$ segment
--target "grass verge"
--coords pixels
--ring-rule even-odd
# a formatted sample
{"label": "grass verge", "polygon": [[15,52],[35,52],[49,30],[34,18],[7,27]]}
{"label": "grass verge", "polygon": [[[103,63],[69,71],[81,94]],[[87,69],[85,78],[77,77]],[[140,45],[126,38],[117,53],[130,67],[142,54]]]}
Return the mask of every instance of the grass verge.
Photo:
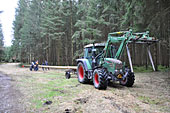
{"label": "grass verge", "polygon": [[[50,101],[54,102],[51,104],[54,106],[56,106],[62,102],[74,98],[76,94],[81,93],[79,92],[83,91],[76,87],[81,87],[77,80],[77,78],[67,79],[66,80],[63,72],[58,72],[50,71],[52,72],[44,73],[39,73],[37,72],[30,75],[26,77],[19,81],[20,83],[20,87],[27,89],[27,91],[22,91],[28,93],[25,95],[29,95],[28,98],[28,100],[32,107],[31,109],[42,109],[44,108],[44,104],[46,101]],[[28,89],[29,87],[29,91]]]}
{"label": "grass verge", "polygon": [[[135,66],[133,67],[135,73],[136,72],[144,72],[142,73],[149,72],[153,72],[152,66],[148,66],[147,70],[145,66]],[[170,71],[170,68],[166,68],[165,66],[159,65],[158,67],[158,71],[165,72]]]}

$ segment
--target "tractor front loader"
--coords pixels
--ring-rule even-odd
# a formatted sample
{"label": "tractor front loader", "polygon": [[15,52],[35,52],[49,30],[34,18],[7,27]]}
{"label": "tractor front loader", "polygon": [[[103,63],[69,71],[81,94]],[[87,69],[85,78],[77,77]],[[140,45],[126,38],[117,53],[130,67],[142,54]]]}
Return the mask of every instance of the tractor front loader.
{"label": "tractor front loader", "polygon": [[[135,80],[135,76],[133,70],[132,62],[128,46],[131,43],[142,43],[140,44],[146,43],[148,46],[148,54],[154,71],[156,70],[155,69],[150,51],[149,49],[151,44],[158,41],[154,37],[149,37],[149,33],[148,31],[141,33],[133,33],[132,30],[128,30],[130,31],[123,31],[111,33],[108,34],[108,39],[106,43],[102,43],[90,44],[84,47],[84,57],[79,59],[77,59],[77,71],[78,81],[81,83],[88,83],[93,80],[94,87],[98,89],[106,89],[108,85],[108,82],[113,81],[119,81],[121,85],[129,87],[133,86]],[[130,69],[125,66],[125,62],[121,62],[120,58],[122,54],[125,49],[126,49],[129,61]],[[114,46],[118,43],[120,43],[119,47]]]}

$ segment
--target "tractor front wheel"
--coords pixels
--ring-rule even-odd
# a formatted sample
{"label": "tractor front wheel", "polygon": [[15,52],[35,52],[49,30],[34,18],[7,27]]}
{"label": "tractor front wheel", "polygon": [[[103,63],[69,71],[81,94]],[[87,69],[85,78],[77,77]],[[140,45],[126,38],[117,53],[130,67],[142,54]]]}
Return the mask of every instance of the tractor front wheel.
{"label": "tractor front wheel", "polygon": [[131,87],[133,86],[135,79],[134,73],[130,72],[128,72],[128,74],[126,78],[124,80],[120,81],[120,84],[124,86]]}
{"label": "tractor front wheel", "polygon": [[78,81],[81,83],[88,83],[89,81],[86,74],[85,69],[85,68],[82,62],[79,62],[78,64],[77,71]]}
{"label": "tractor front wheel", "polygon": [[95,69],[93,75],[93,79],[94,87],[98,89],[106,89],[108,84],[107,78],[107,74],[105,70],[103,69]]}

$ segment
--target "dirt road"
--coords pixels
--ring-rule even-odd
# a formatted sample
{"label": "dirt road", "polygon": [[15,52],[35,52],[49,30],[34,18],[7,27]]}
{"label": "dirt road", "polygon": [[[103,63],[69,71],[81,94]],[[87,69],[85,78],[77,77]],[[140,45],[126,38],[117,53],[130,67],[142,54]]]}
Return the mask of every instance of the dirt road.
{"label": "dirt road", "polygon": [[71,79],[65,79],[63,71],[49,70],[51,71],[44,71],[32,72],[27,68],[20,68],[14,64],[5,64],[0,66],[0,72],[5,74],[0,74],[0,99],[3,99],[0,103],[0,112],[42,112],[65,113],[126,113],[170,113],[170,73],[168,72],[139,73],[135,74],[136,79],[133,87],[131,88],[124,87],[116,83],[109,84],[107,90],[96,90],[92,84],[80,84],[77,80],[76,75],[73,75]]}
{"label": "dirt road", "polygon": [[20,101],[21,98],[20,98],[22,95],[19,90],[17,90],[13,84],[12,86],[12,82],[15,81],[8,76],[9,75],[2,74],[0,71],[0,113],[20,113],[24,111],[23,107]]}

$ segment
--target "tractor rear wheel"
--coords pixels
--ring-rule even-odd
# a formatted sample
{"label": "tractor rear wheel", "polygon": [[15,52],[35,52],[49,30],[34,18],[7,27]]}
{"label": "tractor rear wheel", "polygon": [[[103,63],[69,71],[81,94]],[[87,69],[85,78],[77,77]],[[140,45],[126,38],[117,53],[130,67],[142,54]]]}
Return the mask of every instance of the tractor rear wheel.
{"label": "tractor rear wheel", "polygon": [[89,81],[86,74],[84,64],[81,62],[79,62],[77,67],[77,71],[78,81],[81,83],[88,83]]}
{"label": "tractor rear wheel", "polygon": [[94,87],[98,89],[106,89],[108,84],[107,78],[107,74],[105,70],[106,69],[95,69],[93,75],[93,79]]}
{"label": "tractor rear wheel", "polygon": [[124,86],[131,87],[133,86],[135,79],[134,73],[130,72],[129,72],[127,76],[124,80],[120,81],[120,84]]}

